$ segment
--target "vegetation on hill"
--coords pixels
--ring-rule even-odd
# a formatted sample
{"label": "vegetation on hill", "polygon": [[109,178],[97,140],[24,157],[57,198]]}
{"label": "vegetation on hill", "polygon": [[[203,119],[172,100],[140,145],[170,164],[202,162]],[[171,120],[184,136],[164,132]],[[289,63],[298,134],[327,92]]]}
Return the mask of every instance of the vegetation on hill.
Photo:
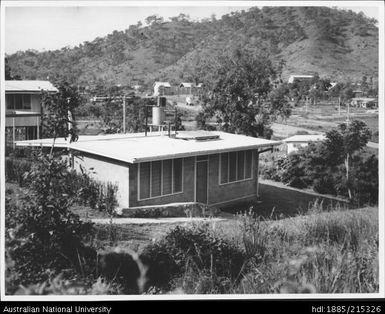
{"label": "vegetation on hill", "polygon": [[160,16],[149,16],[143,26],[139,21],[136,25],[131,25],[124,31],[115,31],[107,36],[83,43],[73,48],[65,47],[59,50],[41,52],[29,50],[6,56],[14,75],[27,79],[49,79],[54,81],[62,79],[83,87],[99,90],[119,84],[124,85],[143,84],[149,87],[156,80],[166,80],[175,83],[182,81],[201,81],[202,77],[209,74],[204,67],[205,61],[214,59],[224,51],[236,48],[267,53],[276,65],[281,65],[283,78],[287,78],[290,74],[310,74],[317,73],[322,77],[327,76],[335,80],[354,80],[361,79],[363,75],[376,77],[378,72],[378,31],[376,20],[367,18],[362,14],[323,7],[264,7],[224,15],[221,19],[212,18],[194,22],[184,13],[165,22]]}

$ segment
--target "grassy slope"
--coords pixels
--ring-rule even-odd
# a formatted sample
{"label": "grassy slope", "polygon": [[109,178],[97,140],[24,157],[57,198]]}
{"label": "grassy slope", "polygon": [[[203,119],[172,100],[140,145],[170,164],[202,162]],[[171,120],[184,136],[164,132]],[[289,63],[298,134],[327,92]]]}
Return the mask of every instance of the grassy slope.
{"label": "grassy slope", "polygon": [[[229,218],[225,221],[213,223],[208,222],[208,226],[214,234],[238,245],[241,250],[247,250],[244,244],[245,238],[252,242],[256,253],[255,257],[245,260],[245,266],[238,282],[229,287],[227,293],[296,293],[300,292],[337,293],[369,293],[378,292],[379,283],[378,272],[378,207],[371,207],[353,210],[345,210],[322,212],[316,207],[307,215],[272,221],[253,221],[249,216]],[[98,225],[94,243],[99,249],[130,248],[140,252],[145,246],[164,237],[177,224],[160,224],[158,225]],[[185,275],[177,281],[174,288],[183,293],[204,293],[218,293],[207,289],[210,278],[186,271]],[[6,193],[15,203],[24,191],[13,184],[6,184],[13,193]],[[245,224],[255,231],[253,238],[250,233],[245,233]],[[194,227],[189,222],[185,227]]]}
{"label": "grassy slope", "polygon": [[[373,293],[378,292],[379,285],[378,268],[378,208],[365,208],[354,210],[325,212],[321,213],[315,208],[313,214],[275,221],[254,221],[249,217],[228,220],[224,222],[209,223],[209,228],[216,235],[238,245],[241,250],[249,251],[244,244],[245,239],[252,243],[253,257],[245,259],[243,269],[239,276],[239,281],[233,282],[226,288],[225,293],[248,294],[279,293]],[[112,228],[112,234],[119,236],[110,242],[107,237],[109,230],[106,226],[99,230],[99,245],[103,248],[129,248],[141,251],[145,245],[164,237],[174,225],[140,226],[126,225]],[[186,270],[182,276],[175,279],[171,289],[180,293],[196,294],[207,293],[217,293],[213,277],[205,273],[194,272],[194,267]],[[245,233],[244,221],[256,233]],[[188,229],[194,225],[187,224]]]}

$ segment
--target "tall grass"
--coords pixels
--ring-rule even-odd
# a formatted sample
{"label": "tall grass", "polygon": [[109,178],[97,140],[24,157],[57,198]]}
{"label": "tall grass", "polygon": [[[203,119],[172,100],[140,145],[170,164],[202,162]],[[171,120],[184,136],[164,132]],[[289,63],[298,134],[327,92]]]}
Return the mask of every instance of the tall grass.
{"label": "tall grass", "polygon": [[248,269],[243,275],[243,281],[231,292],[238,293],[370,293],[378,292],[379,285],[378,270],[378,229],[375,215],[369,215],[365,212],[344,210],[325,213],[315,213],[301,219],[290,219],[287,224],[267,225],[263,231],[259,225],[255,230],[262,230],[265,248],[265,259],[261,262],[253,261]]}
{"label": "tall grass", "polygon": [[242,268],[237,277],[229,278],[219,278],[206,270],[193,268],[192,265],[185,265],[185,270],[178,278],[174,279],[171,291],[181,293],[223,293],[234,294],[299,293],[377,293],[379,288],[378,267],[378,223],[376,213],[378,209],[374,208],[362,210],[347,210],[343,209],[327,212],[319,212],[319,208],[312,208],[310,215],[287,219],[279,221],[266,221],[256,216],[252,212],[239,215],[237,222],[232,224],[226,223],[222,228],[217,225],[212,230],[216,237],[230,239],[243,253],[244,258]]}

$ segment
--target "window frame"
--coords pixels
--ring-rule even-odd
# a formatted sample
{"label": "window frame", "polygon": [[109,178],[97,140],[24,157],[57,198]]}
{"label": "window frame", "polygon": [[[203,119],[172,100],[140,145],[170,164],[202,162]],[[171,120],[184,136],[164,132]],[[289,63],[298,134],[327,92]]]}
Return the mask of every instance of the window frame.
{"label": "window frame", "polygon": [[[6,99],[8,96],[8,100],[13,99],[7,103],[7,99],[6,102],[6,110],[31,110],[32,108],[32,95],[27,93],[9,93],[11,94],[6,94]],[[16,108],[16,101],[17,97],[20,97],[21,103],[21,108]],[[28,99],[29,97],[29,101],[25,101],[27,97]],[[11,104],[13,105],[8,107],[7,106]],[[25,105],[28,104],[28,106]]]}
{"label": "window frame", "polygon": [[[236,151],[236,180],[234,181],[230,181],[230,156],[230,152],[219,153],[218,174],[218,183],[220,186],[225,185],[242,182],[249,181],[254,179],[253,173],[254,165],[253,150],[246,150],[242,150],[244,153],[244,161],[243,165],[244,171],[243,172],[244,179],[238,180],[237,181],[238,175],[238,164],[239,152],[241,151]],[[222,183],[222,156],[223,154],[227,154],[227,165],[228,163],[227,172],[227,182]],[[250,151],[251,155],[250,177],[247,177],[247,176],[246,167],[247,169],[246,163],[247,157],[246,159],[247,153],[249,151]]]}
{"label": "window frame", "polygon": [[[175,158],[173,159],[169,159],[172,161],[171,170],[172,171],[171,178],[171,193],[166,194],[162,194],[164,193],[163,185],[164,173],[164,160],[161,160],[161,171],[160,186],[161,194],[157,196],[152,196],[152,163],[157,161],[150,161],[150,177],[149,175],[150,184],[149,197],[143,198],[140,197],[140,179],[141,181],[140,174],[141,163],[139,163],[137,169],[137,200],[140,201],[148,200],[152,199],[156,199],[169,196],[176,195],[184,193],[184,158]],[[174,189],[174,160],[176,159],[181,159],[181,191],[175,192]]]}

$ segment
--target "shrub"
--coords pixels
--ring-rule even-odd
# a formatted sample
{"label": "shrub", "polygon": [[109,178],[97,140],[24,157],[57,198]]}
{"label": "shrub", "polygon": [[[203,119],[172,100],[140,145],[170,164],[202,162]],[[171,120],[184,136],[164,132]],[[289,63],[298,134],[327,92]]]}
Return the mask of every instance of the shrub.
{"label": "shrub", "polygon": [[6,157],[8,158],[5,158],[5,178],[7,182],[15,182],[19,184],[20,186],[24,186],[28,183],[26,180],[26,174],[30,171],[32,164],[30,160],[26,159],[18,159],[10,157]]}
{"label": "shrub", "polygon": [[[9,256],[15,261],[13,270],[20,275],[20,283],[27,284],[45,280],[49,277],[51,272],[57,273],[65,269],[70,269],[74,272],[84,273],[88,261],[95,260],[95,252],[83,244],[84,239],[92,234],[93,229],[92,224],[81,221],[78,216],[72,213],[69,209],[74,201],[66,195],[68,175],[67,164],[60,158],[45,155],[41,153],[37,155],[36,159],[28,175],[28,179],[30,183],[31,193],[20,200],[18,205],[8,203],[6,212],[8,213],[7,226],[13,228],[13,236],[8,239],[7,245]],[[13,218],[8,215],[13,212],[18,212]]]}
{"label": "shrub", "polygon": [[145,264],[149,265],[148,276],[149,280],[148,285],[168,289],[172,288],[171,281],[176,280],[188,269],[194,273],[201,272],[207,273],[216,278],[223,278],[227,280],[235,280],[238,276],[243,264],[244,258],[244,254],[233,244],[213,235],[209,230],[207,225],[189,228],[179,226],[172,230],[160,241],[145,248],[141,256]]}
{"label": "shrub", "polygon": [[104,252],[100,252],[98,255],[98,274],[104,278],[109,282],[115,282],[122,287],[122,292],[128,294],[135,294],[139,293],[137,280],[140,276],[140,271],[136,262],[129,253],[123,251],[119,252],[113,251],[108,251]]}
{"label": "shrub", "polygon": [[118,204],[116,196],[118,188],[117,185],[110,182],[104,183],[91,178],[91,174],[81,167],[81,172],[79,173],[73,170],[69,173],[68,180],[68,185],[69,187],[68,194],[75,199],[78,204],[82,205],[89,206],[93,209],[104,211],[110,215],[114,215],[114,210]]}

